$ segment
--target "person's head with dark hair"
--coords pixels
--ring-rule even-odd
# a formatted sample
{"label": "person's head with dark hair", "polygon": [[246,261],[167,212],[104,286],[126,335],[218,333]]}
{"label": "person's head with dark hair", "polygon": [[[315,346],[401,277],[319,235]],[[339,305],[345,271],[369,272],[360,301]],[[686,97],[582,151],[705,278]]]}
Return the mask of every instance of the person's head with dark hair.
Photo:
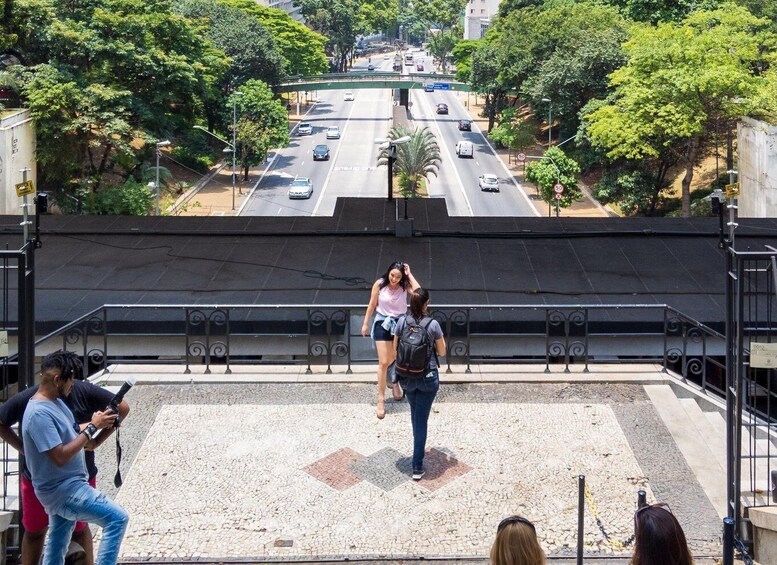
{"label": "person's head with dark hair", "polygon": [[404,262],[400,261],[393,261],[385,273],[381,278],[380,288],[390,285],[398,285],[404,289],[406,289],[410,283],[408,276],[407,276]]}
{"label": "person's head with dark hair", "polygon": [[413,291],[410,298],[410,308],[412,316],[417,320],[423,317],[426,313],[431,294],[425,289],[420,287]]}
{"label": "person's head with dark hair", "polygon": [[682,527],[667,505],[661,504],[655,504],[642,507],[636,511],[634,520],[635,526],[635,540],[634,553],[631,561],[631,565],[693,565],[693,560]]}
{"label": "person's head with dark hair", "polygon": [[490,558],[492,565],[542,565],[546,563],[544,553],[538,542],[534,525],[527,519],[521,516],[511,516],[501,521],[497,529],[497,535],[491,549]]}
{"label": "person's head with dark hair", "polygon": [[45,356],[41,364],[41,384],[50,385],[56,388],[58,395],[63,398],[68,396],[72,387],[72,378],[82,378],[81,373],[82,364],[80,359],[74,352],[61,350],[58,350]]}

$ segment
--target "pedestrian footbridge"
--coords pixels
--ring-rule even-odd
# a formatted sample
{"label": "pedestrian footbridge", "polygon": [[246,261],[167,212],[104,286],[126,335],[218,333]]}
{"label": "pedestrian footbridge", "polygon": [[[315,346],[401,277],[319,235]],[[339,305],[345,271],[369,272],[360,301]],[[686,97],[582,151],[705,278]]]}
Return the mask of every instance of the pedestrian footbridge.
{"label": "pedestrian footbridge", "polygon": [[431,84],[435,90],[465,91],[471,91],[471,85],[454,80],[454,75],[447,75],[431,73],[421,73],[409,75],[403,75],[397,72],[365,72],[363,73],[347,73],[300,76],[281,82],[276,88],[276,92],[302,92],[316,90],[382,89],[422,89],[427,84]]}

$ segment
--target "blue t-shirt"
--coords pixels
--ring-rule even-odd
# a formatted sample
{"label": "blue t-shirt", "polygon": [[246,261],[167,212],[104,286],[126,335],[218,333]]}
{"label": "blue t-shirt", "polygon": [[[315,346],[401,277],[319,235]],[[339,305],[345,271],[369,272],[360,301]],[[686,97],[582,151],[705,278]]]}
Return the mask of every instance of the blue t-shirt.
{"label": "blue t-shirt", "polygon": [[60,398],[55,401],[31,399],[28,404],[23,417],[22,426],[22,436],[26,460],[32,475],[32,480],[36,495],[48,513],[57,510],[80,483],[87,484],[87,472],[84,459],[84,453],[82,449],[60,468],[45,453],[61,444],[67,444],[78,436],[77,426],[72,413]]}

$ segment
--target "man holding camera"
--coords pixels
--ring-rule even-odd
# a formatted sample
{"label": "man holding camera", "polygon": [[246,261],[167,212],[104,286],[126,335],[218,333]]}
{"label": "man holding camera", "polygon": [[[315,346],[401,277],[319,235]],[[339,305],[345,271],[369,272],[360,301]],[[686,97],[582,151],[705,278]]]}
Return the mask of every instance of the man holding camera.
{"label": "man holding camera", "polygon": [[[74,352],[58,351],[44,358],[41,371],[41,389],[45,393],[47,388],[51,405],[57,405],[57,398],[61,399],[72,412],[76,422],[89,422],[95,412],[99,412],[109,405],[114,396],[111,392],[88,382],[71,378],[81,373],[81,361]],[[49,518],[33,488],[26,462],[22,470],[22,512],[25,531],[22,541],[22,565],[37,565],[40,560]],[[0,437],[19,451],[26,455],[22,440],[10,427],[23,420],[31,399],[40,400],[38,386],[19,393],[0,406]],[[93,449],[105,441],[113,431],[112,424],[96,438],[85,443],[86,452],[78,451],[76,459],[85,459],[89,485],[95,488],[97,471]],[[87,522],[76,522],[72,538],[84,549],[86,565],[94,565],[93,553],[92,535]],[[129,412],[129,407],[123,399],[118,406],[119,420],[123,420]],[[69,534],[65,543],[65,552],[70,539]],[[57,377],[57,385],[52,388],[54,381],[53,377]],[[24,423],[19,433],[24,436]],[[111,415],[112,422],[116,420],[115,415]],[[44,387],[44,380],[49,384]]]}

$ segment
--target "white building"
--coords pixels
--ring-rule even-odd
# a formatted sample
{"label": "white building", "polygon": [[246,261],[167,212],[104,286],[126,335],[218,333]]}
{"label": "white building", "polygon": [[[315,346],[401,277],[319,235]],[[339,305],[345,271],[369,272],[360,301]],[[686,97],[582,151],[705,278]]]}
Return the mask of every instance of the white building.
{"label": "white building", "polygon": [[497,15],[499,6],[500,0],[470,0],[465,8],[464,21],[464,33],[463,38],[476,40],[482,38],[491,24],[491,19]]}
{"label": "white building", "polygon": [[[24,179],[23,169],[28,169],[26,178],[36,186],[36,140],[34,124],[29,111],[25,109],[9,109],[0,111],[0,214],[9,215],[22,215],[22,198],[17,196],[15,185]],[[34,212],[34,207],[27,211]]]}
{"label": "white building", "polygon": [[738,211],[740,217],[771,218],[777,217],[777,126],[744,116],[738,124],[737,129],[738,178],[740,186],[739,206]]}
{"label": "white building", "polygon": [[301,4],[297,4],[292,0],[255,0],[259,4],[271,8],[279,9],[287,13],[295,20],[304,23],[304,19],[301,13]]}

